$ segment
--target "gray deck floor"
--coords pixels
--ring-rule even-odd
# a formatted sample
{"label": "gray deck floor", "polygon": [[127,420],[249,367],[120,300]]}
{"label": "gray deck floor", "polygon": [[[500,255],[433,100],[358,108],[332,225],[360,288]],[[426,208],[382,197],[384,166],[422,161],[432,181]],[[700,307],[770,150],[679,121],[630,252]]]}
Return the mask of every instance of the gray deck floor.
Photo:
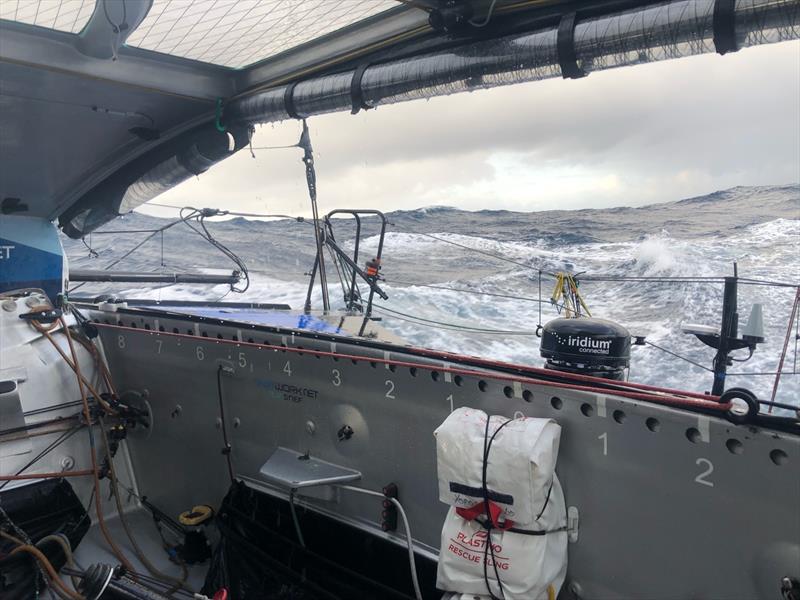
{"label": "gray deck floor", "polygon": [[[155,527],[150,513],[143,509],[137,509],[125,515],[139,546],[152,564],[163,573],[180,579],[181,567],[170,561]],[[75,551],[74,556],[77,563],[84,568],[96,563],[103,563],[115,566],[119,562],[111,552],[95,519],[94,523]],[[113,540],[139,572],[148,576],[149,573],[137,558],[121,524],[118,515],[106,519],[106,524]],[[199,591],[203,584],[208,566],[208,561],[197,565],[188,565],[188,585],[195,591]],[[164,533],[169,542],[173,542],[173,536],[169,530]],[[65,577],[68,587],[71,583]]]}

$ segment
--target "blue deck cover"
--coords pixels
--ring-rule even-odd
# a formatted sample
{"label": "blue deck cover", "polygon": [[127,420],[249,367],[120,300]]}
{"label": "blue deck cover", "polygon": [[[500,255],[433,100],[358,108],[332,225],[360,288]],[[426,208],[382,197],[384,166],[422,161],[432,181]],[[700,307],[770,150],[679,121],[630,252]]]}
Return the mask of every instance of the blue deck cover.
{"label": "blue deck cover", "polygon": [[306,330],[332,334],[348,335],[339,328],[316,316],[282,310],[275,310],[251,308],[238,308],[219,306],[189,306],[176,305],[162,308],[169,311],[208,318],[240,322],[250,324],[278,327],[288,329]]}

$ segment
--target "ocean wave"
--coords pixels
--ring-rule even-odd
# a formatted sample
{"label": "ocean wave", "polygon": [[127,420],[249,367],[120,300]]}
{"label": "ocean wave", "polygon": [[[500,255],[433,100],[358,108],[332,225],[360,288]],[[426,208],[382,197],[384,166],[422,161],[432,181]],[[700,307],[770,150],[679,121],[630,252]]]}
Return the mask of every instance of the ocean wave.
{"label": "ocean wave", "polygon": [[[549,301],[554,286],[549,272],[585,273],[580,288],[593,315],[622,323],[630,331],[708,368],[714,352],[692,336],[681,333],[682,323],[693,322],[720,327],[723,286],[719,282],[589,281],[590,275],[618,278],[704,277],[730,275],[736,261],[741,276],[797,282],[800,238],[797,185],[773,188],[735,189],[707,197],[641,209],[618,209],[527,214],[498,211],[467,212],[440,206],[389,214],[389,220],[396,225],[386,233],[383,273],[389,300],[378,304],[416,318],[378,311],[383,326],[413,344],[532,365],[542,365],[537,337],[525,333],[560,314]],[[145,289],[122,286],[85,286],[86,295],[119,289],[116,295],[163,300],[219,300],[281,303],[303,309],[314,252],[313,229],[306,224],[232,221],[210,224],[211,229],[251,267],[251,287],[244,295],[230,294],[228,286],[184,285]],[[764,304],[766,340],[747,363],[736,363],[736,372],[774,372],[780,355],[794,296],[793,289],[742,285],[739,291],[740,323],[745,324],[752,303]],[[631,380],[703,392],[711,388],[712,375],[702,368],[646,345],[632,350]],[[201,246],[192,232],[176,226],[165,237],[165,263],[203,271],[232,267],[216,250]],[[81,268],[99,268],[119,257],[141,239],[116,239],[113,235],[94,238],[102,259],[89,259],[81,242],[65,241],[71,262]],[[155,240],[119,266],[127,270],[159,270],[161,245]],[[730,384],[749,388],[763,398],[770,397],[773,376],[733,376]],[[777,399],[792,403],[800,396],[800,376],[783,377]],[[335,311],[343,306],[342,291],[329,261],[329,292]],[[378,235],[362,240],[360,263],[377,249]],[[315,309],[321,307],[321,293],[317,284],[311,300]],[[340,245],[353,249],[342,223]],[[136,229],[138,216],[131,215],[126,226]],[[159,220],[146,218],[146,228]],[[788,364],[796,360],[791,347]]]}

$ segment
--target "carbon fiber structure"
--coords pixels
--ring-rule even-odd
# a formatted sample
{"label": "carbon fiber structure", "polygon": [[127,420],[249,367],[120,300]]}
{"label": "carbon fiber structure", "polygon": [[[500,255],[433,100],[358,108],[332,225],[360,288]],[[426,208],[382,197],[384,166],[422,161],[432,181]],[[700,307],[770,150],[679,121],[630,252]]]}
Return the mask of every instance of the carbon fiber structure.
{"label": "carbon fiber structure", "polygon": [[[468,44],[451,51],[373,66],[366,69],[361,79],[361,96],[367,105],[376,106],[562,76],[563,57],[559,58],[559,27]],[[714,35],[715,0],[685,0],[670,2],[579,22],[574,27],[574,49],[577,65],[583,73],[701,54],[715,51]],[[736,38],[739,47],[797,39],[800,35],[800,3],[795,0],[741,0],[736,3],[733,15]],[[352,105],[351,83],[356,72],[346,72],[299,82],[293,92],[293,106],[301,117],[349,109]],[[279,87],[237,100],[230,104],[226,113],[229,118],[255,123],[282,120],[293,116],[286,110],[285,87]]]}

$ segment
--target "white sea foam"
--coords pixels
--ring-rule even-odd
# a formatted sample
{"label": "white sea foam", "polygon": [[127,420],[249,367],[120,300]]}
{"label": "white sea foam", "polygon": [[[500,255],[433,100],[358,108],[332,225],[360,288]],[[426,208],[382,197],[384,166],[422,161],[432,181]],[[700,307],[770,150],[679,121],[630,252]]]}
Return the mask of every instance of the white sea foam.
{"label": "white sea foam", "polygon": [[[385,239],[383,284],[391,299],[379,303],[418,319],[378,312],[383,325],[412,344],[540,366],[539,339],[531,334],[539,322],[539,299],[543,301],[540,321],[545,322],[559,314],[549,303],[553,280],[544,277],[540,299],[538,271],[585,271],[592,275],[651,277],[670,276],[705,276],[730,274],[735,260],[742,276],[793,281],[799,280],[800,220],[783,218],[719,234],[675,238],[665,231],[636,240],[562,244],[553,241],[522,239],[529,231],[502,223],[493,227],[504,234],[502,240],[491,239],[481,227],[481,235],[449,232],[445,226],[432,236],[506,258],[521,264],[508,263],[417,233],[389,231]],[[709,368],[714,352],[693,337],[680,333],[680,324],[693,321],[719,327],[722,293],[721,284],[637,282],[583,282],[580,288],[594,316],[611,319],[627,326],[631,332]],[[162,288],[124,290],[117,295],[166,300],[218,300],[285,303],[297,309],[304,305],[308,282],[301,274],[310,267],[309,260],[267,260],[265,264],[281,274],[281,278],[254,270],[250,288],[244,295],[228,294],[228,286],[181,285]],[[731,368],[738,372],[774,372],[781,352],[794,290],[741,285],[739,298],[740,322],[744,326],[752,302],[764,303],[766,338],[751,360]],[[705,370],[646,345],[632,349],[631,379],[642,382],[700,391],[709,390],[713,376]],[[771,396],[772,376],[730,377],[731,385],[748,387],[764,398]],[[777,398],[794,404],[800,396],[800,376],[784,376]],[[264,259],[262,247],[248,245],[236,249],[248,264]],[[342,293],[331,268],[330,293],[335,309],[342,307]],[[377,235],[362,242],[362,258],[377,249]],[[424,282],[465,291],[399,284],[394,280]],[[489,335],[466,328],[516,332]],[[288,244],[277,248],[296,257],[296,248]],[[311,298],[318,309],[321,294],[317,285]],[[462,329],[421,322],[419,318],[454,325]],[[791,345],[786,370],[791,370],[795,356]],[[510,298],[491,296],[486,293],[514,296]]]}

